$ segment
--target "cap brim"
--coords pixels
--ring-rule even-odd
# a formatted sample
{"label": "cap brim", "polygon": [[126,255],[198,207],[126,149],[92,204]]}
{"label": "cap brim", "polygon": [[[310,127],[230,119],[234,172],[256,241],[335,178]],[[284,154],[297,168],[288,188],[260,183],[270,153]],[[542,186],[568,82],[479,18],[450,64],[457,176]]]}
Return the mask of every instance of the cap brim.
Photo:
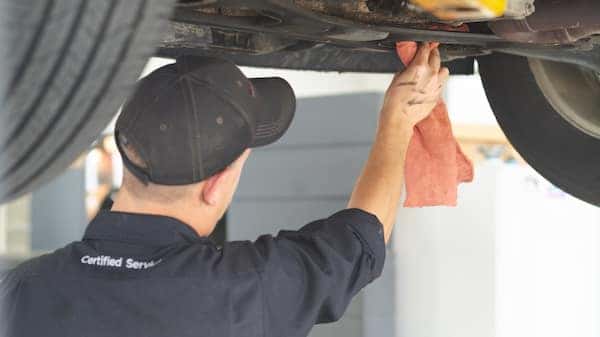
{"label": "cap brim", "polygon": [[281,78],[274,77],[272,78],[251,78],[250,80],[257,95],[262,101],[261,108],[255,112],[255,132],[252,143],[249,147],[257,147],[267,145],[273,143],[283,136],[283,135],[289,127],[294,117],[296,106],[296,100],[294,92],[288,82]]}

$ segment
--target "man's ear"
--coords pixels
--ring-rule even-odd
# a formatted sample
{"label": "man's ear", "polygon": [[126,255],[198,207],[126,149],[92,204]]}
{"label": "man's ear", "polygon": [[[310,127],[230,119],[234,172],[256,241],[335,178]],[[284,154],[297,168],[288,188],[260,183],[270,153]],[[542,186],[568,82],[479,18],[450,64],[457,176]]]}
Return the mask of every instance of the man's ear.
{"label": "man's ear", "polygon": [[226,169],[208,178],[205,182],[203,186],[202,195],[203,201],[207,204],[211,206],[217,205],[221,192],[222,188],[221,187],[224,176],[226,173],[227,169]]}
{"label": "man's ear", "polygon": [[228,167],[207,179],[203,185],[202,196],[204,202],[209,205],[212,206],[216,205],[221,197],[228,192],[227,185],[232,184],[236,185],[245,162],[251,151],[247,149]]}
{"label": "man's ear", "polygon": [[251,151],[251,149],[247,149],[228,167],[235,170],[241,171],[245,163],[248,158]]}

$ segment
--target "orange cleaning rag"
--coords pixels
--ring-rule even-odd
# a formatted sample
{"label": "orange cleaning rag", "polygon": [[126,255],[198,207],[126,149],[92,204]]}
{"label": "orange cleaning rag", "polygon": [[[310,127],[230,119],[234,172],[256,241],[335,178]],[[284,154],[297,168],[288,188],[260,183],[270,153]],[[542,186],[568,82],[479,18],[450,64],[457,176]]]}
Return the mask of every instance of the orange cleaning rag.
{"label": "orange cleaning rag", "polygon": [[[404,207],[445,206],[456,206],[457,200],[457,188],[459,183],[473,181],[473,166],[470,160],[465,156],[453,135],[447,109],[445,104],[441,98],[430,115],[415,126],[414,133],[408,148],[405,165],[406,199],[404,203]],[[396,43],[396,52],[403,63],[407,65],[411,62],[417,52],[417,43],[410,41]]]}

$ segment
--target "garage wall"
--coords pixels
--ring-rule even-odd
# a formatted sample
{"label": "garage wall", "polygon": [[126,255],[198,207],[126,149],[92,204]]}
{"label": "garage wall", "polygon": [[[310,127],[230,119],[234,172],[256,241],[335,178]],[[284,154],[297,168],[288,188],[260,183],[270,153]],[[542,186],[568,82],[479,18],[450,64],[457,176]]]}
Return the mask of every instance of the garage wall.
{"label": "garage wall", "polygon": [[498,200],[496,196],[498,169],[493,165],[489,167],[475,166],[476,177],[473,183],[459,185],[458,206],[452,207],[400,208],[393,236],[397,256],[395,270],[398,280],[395,286],[397,337],[500,337],[496,332],[495,306],[496,292],[496,233]]}
{"label": "garage wall", "polygon": [[600,209],[569,196],[552,185],[529,167],[492,160],[475,166],[476,177],[473,183],[460,185],[458,207],[400,209],[393,235],[396,258],[395,270],[397,281],[394,286],[396,306],[396,332],[398,337],[560,337],[564,336],[591,337],[600,336],[600,219]]}
{"label": "garage wall", "polygon": [[[267,233],[275,234],[282,229],[296,229],[313,220],[325,217],[345,207],[356,179],[367,156],[376,127],[378,111],[383,97],[377,93],[368,93],[299,99],[295,119],[288,132],[279,142],[262,149],[255,149],[247,162],[236,197],[228,213],[228,240],[253,240],[260,235]],[[381,278],[372,284],[356,298],[342,319],[337,323],[317,326],[310,336],[339,336],[349,337],[376,336],[380,337],[394,336],[393,313],[393,301],[387,300],[393,297],[393,256],[388,251],[387,268]]]}

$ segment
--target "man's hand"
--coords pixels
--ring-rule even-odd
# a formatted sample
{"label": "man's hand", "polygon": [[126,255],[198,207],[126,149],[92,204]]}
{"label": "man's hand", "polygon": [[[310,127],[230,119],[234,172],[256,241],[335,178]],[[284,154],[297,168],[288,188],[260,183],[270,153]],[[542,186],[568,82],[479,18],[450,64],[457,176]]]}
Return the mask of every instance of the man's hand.
{"label": "man's hand", "polygon": [[407,66],[405,70],[395,75],[385,95],[383,107],[381,113],[381,123],[390,123],[394,126],[400,125],[412,128],[423,119],[427,117],[440,99],[443,86],[449,77],[449,72],[447,68],[441,66],[441,60],[438,48],[439,43],[424,43],[419,48],[412,62]]}
{"label": "man's hand", "polygon": [[404,176],[405,157],[412,134],[414,126],[429,115],[439,100],[443,86],[449,75],[447,68],[441,68],[441,62],[437,43],[424,43],[418,50],[414,59],[403,72],[396,74],[386,93],[380,117],[377,133],[368,159],[363,170],[356,183],[348,204],[348,208],[358,208],[373,214],[381,221],[384,227],[384,238],[387,243],[390,237],[401,195]]}

